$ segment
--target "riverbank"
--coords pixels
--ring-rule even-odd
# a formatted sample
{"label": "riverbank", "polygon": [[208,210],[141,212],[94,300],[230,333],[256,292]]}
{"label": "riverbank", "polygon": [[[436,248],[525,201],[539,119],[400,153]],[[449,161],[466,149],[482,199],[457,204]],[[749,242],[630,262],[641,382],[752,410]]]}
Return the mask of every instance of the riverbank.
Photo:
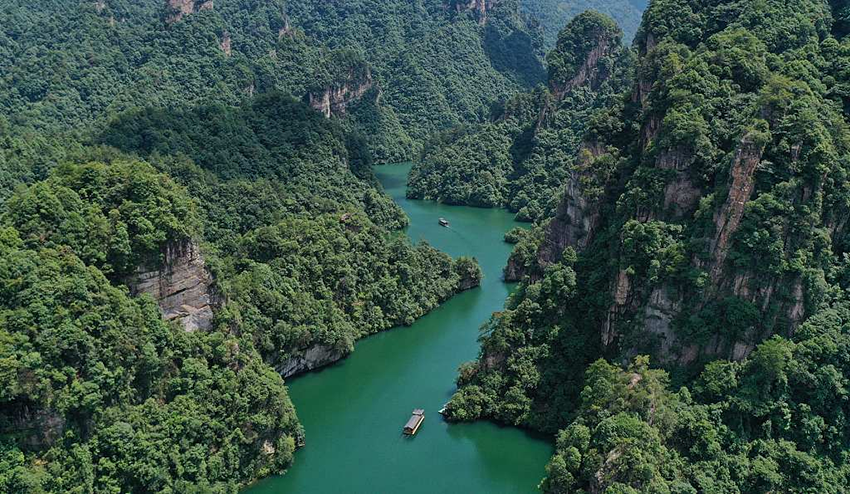
{"label": "riverbank", "polygon": [[[412,493],[452,492],[531,493],[544,474],[544,466],[552,452],[552,444],[520,430],[488,423],[448,424],[436,413],[453,394],[457,366],[478,356],[478,329],[493,312],[501,309],[510,287],[501,281],[501,272],[512,247],[502,241],[504,232],[517,225],[506,211],[450,206],[405,199],[405,186],[409,165],[380,166],[375,170],[388,193],[404,208],[412,221],[407,233],[413,241],[424,240],[455,257],[464,255],[477,257],[485,276],[480,287],[459,294],[409,327],[387,331],[359,341],[353,354],[335,365],[289,380],[290,393],[307,434],[307,446],[297,452],[295,462],[286,475],[266,479],[247,490],[250,494],[343,492],[350,493]],[[414,408],[425,408],[426,419],[416,437],[402,437],[401,429]],[[436,220],[443,216],[451,222],[451,228],[441,227]]]}

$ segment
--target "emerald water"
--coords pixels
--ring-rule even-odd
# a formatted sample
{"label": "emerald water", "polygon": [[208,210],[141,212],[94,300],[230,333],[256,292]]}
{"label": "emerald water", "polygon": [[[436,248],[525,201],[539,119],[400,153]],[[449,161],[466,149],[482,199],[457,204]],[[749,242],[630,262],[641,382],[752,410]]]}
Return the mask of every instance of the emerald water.
{"label": "emerald water", "polygon": [[[359,341],[352,355],[335,365],[292,379],[288,383],[290,394],[306,432],[307,445],[296,453],[295,462],[285,475],[267,478],[245,491],[250,494],[285,493],[531,493],[544,474],[544,466],[552,452],[552,445],[521,430],[483,422],[468,424],[447,424],[437,412],[453,393],[457,366],[476,357],[478,352],[478,329],[491,313],[501,309],[510,287],[500,280],[511,246],[503,242],[503,233],[517,225],[509,213],[499,210],[449,206],[405,199],[406,180],[411,165],[378,166],[375,171],[386,190],[411,218],[407,233],[413,241],[426,240],[435,247],[454,256],[476,256],[485,274],[481,287],[456,296],[409,327],[396,328]],[[425,419],[416,437],[403,437],[401,430],[414,408],[425,408]],[[440,216],[450,220],[450,229],[437,225]]]}

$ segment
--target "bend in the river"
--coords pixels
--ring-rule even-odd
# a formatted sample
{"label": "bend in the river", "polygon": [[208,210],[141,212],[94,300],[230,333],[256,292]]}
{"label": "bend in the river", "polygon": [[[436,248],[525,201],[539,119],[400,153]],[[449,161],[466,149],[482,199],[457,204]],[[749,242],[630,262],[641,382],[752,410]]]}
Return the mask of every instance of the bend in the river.
{"label": "bend in the river", "polygon": [[[409,165],[390,165],[375,168],[383,187],[408,214],[412,222],[407,232],[413,241],[424,240],[455,257],[464,255],[477,257],[485,275],[481,287],[462,293],[408,327],[395,329],[358,341],[354,354],[335,365],[289,381],[290,394],[306,431],[307,446],[297,452],[295,462],[286,475],[265,479],[246,491],[252,494],[281,493],[531,493],[544,474],[543,466],[552,452],[551,444],[520,430],[483,422],[468,424],[447,424],[437,412],[453,393],[458,365],[475,358],[478,352],[478,330],[494,311],[501,310],[509,289],[500,276],[512,246],[503,242],[504,232],[517,225],[510,214],[502,210],[447,206],[431,202],[407,200],[405,194]],[[404,437],[400,431],[414,408],[425,408],[426,420],[415,437]],[[450,229],[437,224],[440,216],[450,220]]]}

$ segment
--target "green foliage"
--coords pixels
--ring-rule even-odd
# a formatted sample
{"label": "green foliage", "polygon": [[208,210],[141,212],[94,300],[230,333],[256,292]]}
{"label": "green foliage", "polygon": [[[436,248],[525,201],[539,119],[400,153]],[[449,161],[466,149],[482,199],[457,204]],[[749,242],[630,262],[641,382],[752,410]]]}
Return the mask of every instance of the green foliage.
{"label": "green foliage", "polygon": [[94,162],[83,165],[66,165],[58,168],[48,180],[20,190],[8,200],[3,222],[16,228],[27,245],[33,248],[67,246],[87,264],[95,266],[109,276],[118,277],[129,274],[141,265],[158,265],[166,243],[200,234],[200,224],[194,202],[184,190],[146,163],[126,161],[106,165]]}
{"label": "green foliage", "polygon": [[630,43],[639,27],[641,14],[648,4],[647,0],[618,0],[601,2],[597,0],[523,0],[521,4],[522,10],[538,22],[542,27],[545,45],[550,49],[555,46],[560,30],[573,18],[587,11],[596,11],[611,17],[620,27],[625,34],[625,41]]}
{"label": "green foliage", "polygon": [[[517,4],[503,1],[488,14],[486,25],[480,25],[472,14],[459,15],[446,9],[443,0],[429,0],[418,6],[401,1],[383,2],[364,0],[332,4],[311,0],[260,2],[241,1],[227,2],[178,18],[166,2],[158,0],[115,1],[69,5],[46,1],[31,3],[10,0],[0,15],[0,71],[0,105],[15,127],[68,130],[95,123],[102,125],[114,115],[141,106],[167,108],[213,102],[232,106],[258,93],[280,92],[300,99],[309,92],[363,79],[370,70],[380,90],[365,95],[364,108],[350,113],[345,125],[365,131],[380,160],[400,161],[414,157],[414,139],[421,142],[429,132],[465,121],[477,121],[491,101],[532,85],[542,78],[538,35],[519,17]],[[229,53],[224,48],[224,40],[229,40]]]}
{"label": "green foliage", "polygon": [[289,3],[287,12],[294,24],[302,28],[308,36],[328,46],[343,47],[361,52],[373,68],[373,74],[383,91],[382,100],[394,110],[404,128],[416,139],[422,141],[431,132],[464,122],[477,121],[491,102],[519,89],[533,85],[542,79],[540,40],[519,16],[517,3],[513,0],[493,2],[485,22],[474,12],[465,12],[466,4],[454,10],[445,0],[427,0],[418,4],[402,1],[363,0],[331,3],[308,0],[296,0]]}
{"label": "green foliage", "polygon": [[[483,333],[480,359],[461,368],[458,391],[450,404],[452,417],[463,420],[485,417],[560,434],[542,486],[546,492],[844,492],[848,483],[845,387],[847,376],[847,220],[850,215],[847,184],[850,143],[846,90],[847,38],[843,4],[828,2],[653,0],[637,36],[638,62],[631,93],[594,115],[582,137],[587,143],[575,163],[580,189],[571,184],[555,218],[519,238],[515,260],[527,275],[503,312],[495,315]],[[590,243],[580,251],[550,252],[551,246],[572,245],[569,228],[590,224]],[[649,368],[644,350],[668,372]],[[567,78],[575,65],[568,56],[563,64]]]}
{"label": "green foliage", "polygon": [[520,227],[515,227],[505,233],[504,238],[505,242],[512,244],[517,244],[527,237],[531,230]]}
{"label": "green foliage", "polygon": [[[404,213],[382,191],[370,169],[374,161],[394,162],[413,157],[428,134],[462,122],[481,121],[491,102],[533,85],[543,78],[538,35],[519,17],[516,3],[502,1],[481,20],[475,12],[446,9],[443,0],[379,2],[222,2],[183,16],[161,0],[114,1],[74,4],[9,0],[0,12],[0,285],[0,492],[233,492],[250,481],[286,469],[303,434],[275,365],[313,345],[326,345],[340,355],[350,351],[356,338],[415,320],[454,293],[478,285],[482,273],[475,259],[453,259],[424,244],[414,246],[396,232],[408,223]],[[214,329],[192,334],[164,321],[152,299],[130,297],[123,281],[139,268],[158,269],[168,245],[189,240],[199,244],[224,306],[215,308]],[[329,91],[357,96],[329,120],[304,103]]]}
{"label": "green foliage", "polygon": [[131,299],[125,289],[113,287],[97,267],[87,265],[67,248],[27,247],[12,227],[3,227],[0,251],[0,386],[2,453],[0,488],[6,492],[179,491],[193,485],[213,491],[230,492],[246,481],[284,468],[291,461],[296,439],[302,434],[281,377],[264,364],[248,342],[222,333],[187,333],[162,321],[156,306],[149,298]]}
{"label": "green foliage", "polygon": [[361,337],[399,325],[409,325],[460,289],[472,286],[463,282],[480,279],[480,269],[475,261],[462,258],[455,261],[424,243],[413,247],[405,237],[388,236],[361,213],[346,216],[326,215],[316,218],[290,217],[275,225],[255,229],[242,238],[236,254],[221,267],[222,290],[228,302],[222,310],[221,321],[240,333],[251,337],[268,361],[279,363],[315,344],[345,354],[353,350],[353,342]]}
{"label": "green foliage", "polygon": [[[495,109],[491,121],[480,125],[457,128],[436,137],[426,144],[422,158],[410,173],[408,197],[484,207],[508,207],[520,221],[538,221],[554,215],[568,181],[585,163],[576,161],[575,156],[592,121],[609,105],[613,105],[627,85],[632,63],[631,54],[620,45],[621,32],[610,19],[594,12],[576,16],[562,31],[560,44],[548,54],[550,89],[539,87],[533,91],[515,96]],[[595,48],[603,52],[594,61],[593,75],[585,78],[574,86],[567,87],[569,81]]]}
{"label": "green foliage", "polygon": [[[571,263],[575,261],[575,255],[566,255],[563,261],[548,267],[541,282],[533,284],[522,283],[519,288],[508,300],[505,311],[494,314],[481,330],[482,351],[480,361],[462,366],[458,380],[459,390],[448,404],[449,417],[455,420],[473,420],[487,415],[510,424],[530,424],[547,431],[551,425],[545,422],[550,419],[547,411],[539,409],[534,399],[552,390],[552,380],[566,386],[561,377],[541,372],[542,363],[547,361],[559,347],[563,320],[571,318],[568,308],[575,298],[577,285],[576,274]],[[573,350],[582,349],[588,342],[572,339]]]}
{"label": "green foliage", "polygon": [[566,81],[575,77],[578,73],[580,68],[588,59],[592,51],[599,48],[609,39],[614,39],[618,45],[623,32],[610,17],[591,11],[587,11],[577,16],[559,33],[555,48],[547,54],[546,60],[548,71],[548,77],[550,81]]}
{"label": "green foliage", "polygon": [[850,434],[844,418],[848,412],[844,399],[848,360],[847,302],[813,316],[791,341],[777,337],[760,344],[749,358],[740,363],[716,361],[708,365],[695,382],[693,396],[686,387],[672,393],[664,371],[648,370],[645,359],[639,358],[626,370],[600,360],[588,368],[580,404],[570,425],[559,433],[556,454],[549,463],[543,486],[546,492],[566,492],[624,484],[640,492],[668,491],[673,492],[762,492],[768,490],[807,492],[841,492],[849,477],[843,448]]}

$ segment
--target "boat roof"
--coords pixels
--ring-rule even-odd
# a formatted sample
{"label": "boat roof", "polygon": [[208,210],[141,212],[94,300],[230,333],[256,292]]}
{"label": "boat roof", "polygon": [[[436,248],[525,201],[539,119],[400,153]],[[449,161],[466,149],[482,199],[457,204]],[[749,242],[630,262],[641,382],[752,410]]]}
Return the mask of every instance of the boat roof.
{"label": "boat roof", "polygon": [[424,409],[414,409],[413,414],[416,415],[424,415]]}
{"label": "boat roof", "polygon": [[415,428],[422,416],[418,415],[413,415],[408,421],[405,426],[405,429],[411,429]]}

